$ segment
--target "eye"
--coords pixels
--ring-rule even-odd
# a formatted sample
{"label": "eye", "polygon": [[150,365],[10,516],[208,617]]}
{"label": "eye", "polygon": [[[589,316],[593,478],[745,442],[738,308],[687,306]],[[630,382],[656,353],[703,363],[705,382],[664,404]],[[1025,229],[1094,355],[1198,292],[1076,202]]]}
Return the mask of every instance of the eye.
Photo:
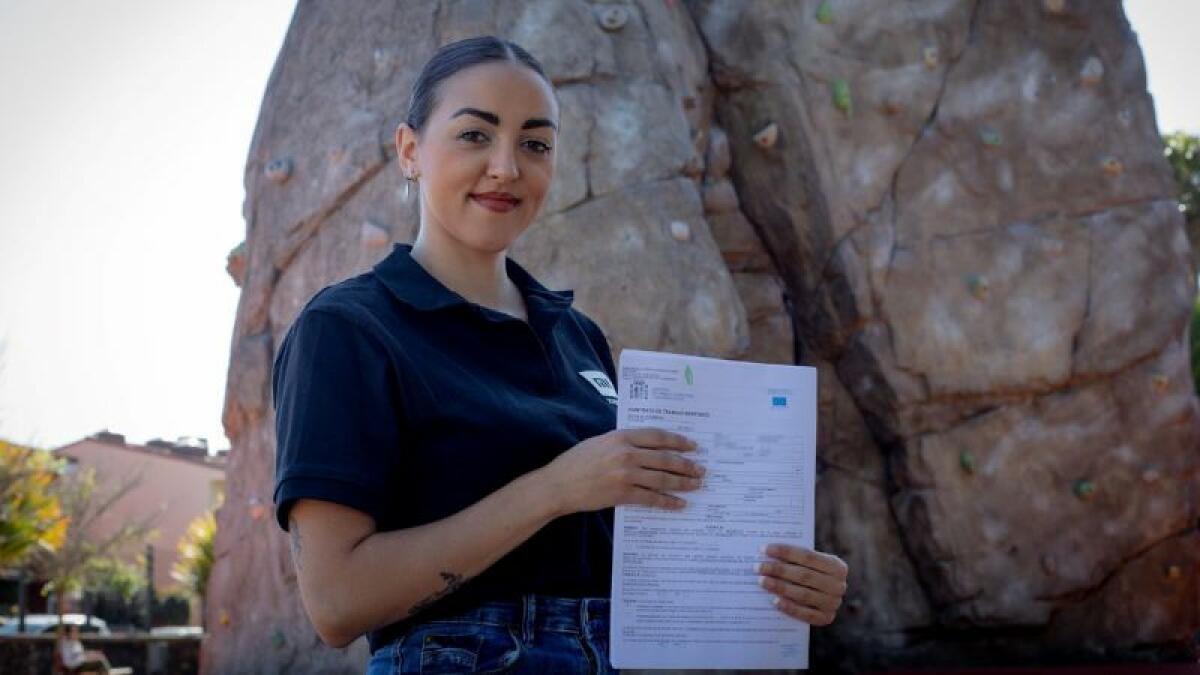
{"label": "eye", "polygon": [[548,144],[535,140],[526,141],[526,147],[538,154],[548,154],[552,148]]}
{"label": "eye", "polygon": [[481,132],[477,130],[468,130],[459,134],[458,138],[461,139],[467,140],[472,143],[478,142],[474,139],[486,140],[486,136]]}

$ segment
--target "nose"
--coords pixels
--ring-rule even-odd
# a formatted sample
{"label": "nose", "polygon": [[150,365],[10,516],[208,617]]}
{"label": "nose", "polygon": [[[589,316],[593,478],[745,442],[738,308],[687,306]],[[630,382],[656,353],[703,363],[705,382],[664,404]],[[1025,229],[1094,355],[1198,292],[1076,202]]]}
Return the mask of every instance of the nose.
{"label": "nose", "polygon": [[488,174],[491,179],[502,182],[514,180],[519,176],[519,171],[514,152],[510,149],[498,146],[489,158],[488,169]]}

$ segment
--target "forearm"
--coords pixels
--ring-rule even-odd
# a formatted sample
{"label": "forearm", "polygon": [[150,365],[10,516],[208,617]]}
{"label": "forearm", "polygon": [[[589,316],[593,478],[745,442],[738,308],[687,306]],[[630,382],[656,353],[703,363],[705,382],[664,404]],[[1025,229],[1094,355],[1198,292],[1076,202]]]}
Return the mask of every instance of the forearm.
{"label": "forearm", "polygon": [[462,511],[441,520],[413,528],[368,534],[336,561],[322,561],[321,570],[312,570],[310,587],[322,590],[318,593],[305,593],[310,615],[318,613],[327,618],[322,637],[332,644],[345,644],[365,632],[414,614],[454,591],[460,584],[484,571],[559,515],[559,505],[548,480],[537,470],[519,478]]}

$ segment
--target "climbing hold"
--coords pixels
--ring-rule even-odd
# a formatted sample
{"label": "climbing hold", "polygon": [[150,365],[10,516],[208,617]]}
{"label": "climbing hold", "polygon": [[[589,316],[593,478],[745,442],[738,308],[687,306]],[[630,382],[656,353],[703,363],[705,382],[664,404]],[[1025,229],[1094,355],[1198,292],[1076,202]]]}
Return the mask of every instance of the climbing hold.
{"label": "climbing hold", "polygon": [[831,87],[834,105],[847,116],[852,116],[852,98],[849,83],[843,79],[836,79],[831,82]]}
{"label": "climbing hold", "polygon": [[1046,12],[1053,14],[1061,14],[1065,12],[1066,8],[1066,0],[1043,0],[1043,6]]}
{"label": "climbing hold", "polygon": [[940,62],[939,51],[937,46],[931,45],[926,45],[923,50],[923,60],[926,68],[932,70],[937,68]]}
{"label": "climbing hold", "polygon": [[819,23],[828,25],[833,23],[833,17],[832,4],[830,0],[824,0],[817,9],[816,15],[816,19]]}
{"label": "climbing hold", "polygon": [[599,9],[599,19],[601,27],[609,32],[621,29],[626,23],[628,19],[628,13],[625,8],[618,6],[610,6]]}
{"label": "climbing hold", "polygon": [[1115,177],[1121,175],[1124,169],[1123,165],[1119,160],[1114,157],[1109,156],[1102,159],[1101,164],[1103,170],[1105,174],[1111,177]]}
{"label": "climbing hold", "polygon": [[882,109],[884,113],[890,116],[895,115],[902,111],[903,107],[902,103],[892,96],[887,96],[882,103]]}
{"label": "climbing hold", "polygon": [[1095,56],[1090,56],[1085,61],[1080,73],[1080,79],[1083,84],[1091,86],[1099,83],[1103,76],[1104,72],[1104,67],[1100,59]]}
{"label": "climbing hold", "polygon": [[218,622],[223,626],[228,626],[231,622],[231,618],[227,609],[222,609],[219,614]]}
{"label": "climbing hold", "polygon": [[1092,481],[1085,479],[1081,479],[1074,482],[1073,491],[1075,496],[1082,500],[1087,500],[1092,497],[1096,489],[1094,484]]}
{"label": "climbing hold", "polygon": [[267,508],[257,496],[251,496],[248,500],[249,514],[253,520],[260,520],[267,515]]}
{"label": "climbing hold", "polygon": [[978,300],[982,301],[987,298],[990,290],[990,285],[988,281],[984,276],[972,274],[967,276],[966,283],[970,294]]}
{"label": "climbing hold", "polygon": [[1002,144],[1002,140],[999,131],[992,127],[988,126],[981,129],[979,135],[981,142],[985,145],[991,147],[996,147]]}
{"label": "climbing hold", "polygon": [[276,629],[271,636],[272,645],[277,649],[284,647],[286,644],[286,638],[280,629]]}
{"label": "climbing hold", "polygon": [[1163,373],[1159,373],[1152,376],[1151,381],[1155,392],[1161,394],[1165,393],[1169,390],[1170,380],[1169,376]]}
{"label": "climbing hold", "polygon": [[670,230],[672,237],[678,241],[689,241],[691,238],[691,230],[689,225],[685,222],[676,220],[670,223]]}
{"label": "climbing hold", "polygon": [[361,241],[364,246],[372,249],[385,247],[390,239],[390,233],[388,229],[369,220],[364,220],[361,226]]}
{"label": "climbing hold", "polygon": [[970,474],[975,474],[976,463],[972,453],[968,450],[962,450],[959,455],[959,460],[960,466],[965,473]]}
{"label": "climbing hold", "polygon": [[245,240],[233,248],[228,255],[226,269],[234,281],[236,286],[240,288],[244,282],[247,264],[246,257],[247,248]]}
{"label": "climbing hold", "polygon": [[1171,565],[1166,568],[1165,575],[1168,579],[1172,580],[1176,580],[1182,577],[1182,568],[1177,565]]}
{"label": "climbing hold", "polygon": [[754,142],[762,149],[768,149],[774,147],[777,141],[778,135],[778,128],[776,123],[772,122],[755,134],[753,137]]}
{"label": "climbing hold", "polygon": [[266,177],[274,183],[281,184],[289,178],[292,172],[292,162],[290,158],[275,158],[266,164],[265,171]]}

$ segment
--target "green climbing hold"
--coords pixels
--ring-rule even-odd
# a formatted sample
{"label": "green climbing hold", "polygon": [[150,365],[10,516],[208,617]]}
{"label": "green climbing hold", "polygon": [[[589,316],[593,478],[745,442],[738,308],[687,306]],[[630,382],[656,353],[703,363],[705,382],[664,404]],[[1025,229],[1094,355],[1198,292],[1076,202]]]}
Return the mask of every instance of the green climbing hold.
{"label": "green climbing hold", "polygon": [[999,131],[991,127],[985,127],[980,130],[979,135],[981,142],[990,147],[996,147],[1002,144],[1002,140]]}
{"label": "green climbing hold", "polygon": [[836,79],[831,84],[834,105],[841,111],[848,116],[852,116],[852,101],[849,83],[843,79]]}
{"label": "green climbing hold", "polygon": [[276,629],[271,636],[271,640],[274,647],[278,649],[284,647],[286,644],[286,638],[280,629]]}
{"label": "green climbing hold", "polygon": [[967,276],[966,283],[970,294],[978,300],[986,300],[990,289],[990,285],[986,278],[980,275],[973,274]]}
{"label": "green climbing hold", "polygon": [[1073,489],[1075,495],[1079,498],[1085,500],[1089,499],[1094,494],[1096,487],[1092,481],[1084,479],[1080,479],[1075,482]]}
{"label": "green climbing hold", "polygon": [[963,450],[960,452],[959,459],[960,465],[964,472],[968,474],[975,474],[976,463],[972,453],[968,450]]}
{"label": "green climbing hold", "polygon": [[817,9],[816,18],[819,23],[827,25],[833,23],[833,17],[832,4],[830,0],[824,0]]}

